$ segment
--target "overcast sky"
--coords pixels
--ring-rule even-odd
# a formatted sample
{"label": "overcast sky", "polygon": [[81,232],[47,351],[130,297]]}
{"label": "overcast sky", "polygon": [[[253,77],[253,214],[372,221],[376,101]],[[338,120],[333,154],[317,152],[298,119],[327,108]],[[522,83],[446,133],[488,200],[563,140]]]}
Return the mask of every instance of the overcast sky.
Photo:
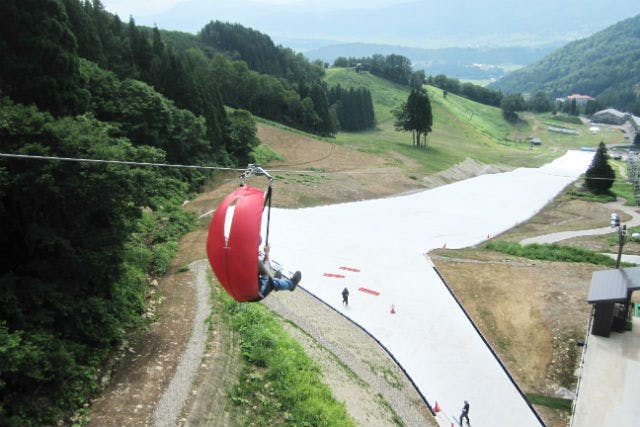
{"label": "overcast sky", "polygon": [[[186,2],[191,0],[102,0],[102,3],[107,11],[118,15],[122,20],[127,20],[130,15],[137,16],[154,15],[168,10],[174,5],[181,2]],[[256,2],[270,4],[280,4],[301,3],[314,4],[315,6],[322,5],[328,9],[343,9],[348,8],[353,9],[378,7],[393,4],[407,2],[411,0],[249,0]],[[213,0],[212,3],[223,1],[230,1],[228,0]]]}

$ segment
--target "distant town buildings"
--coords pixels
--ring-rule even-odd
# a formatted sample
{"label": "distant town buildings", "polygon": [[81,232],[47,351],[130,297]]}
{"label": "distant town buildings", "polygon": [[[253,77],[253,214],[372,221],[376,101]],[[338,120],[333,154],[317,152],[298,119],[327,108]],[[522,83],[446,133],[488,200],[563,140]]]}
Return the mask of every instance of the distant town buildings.
{"label": "distant town buildings", "polygon": [[618,125],[622,125],[632,116],[628,113],[625,113],[618,110],[611,108],[609,108],[604,110],[598,111],[593,114],[591,120],[593,122],[607,124]]}
{"label": "distant town buildings", "polygon": [[629,139],[629,143],[633,143],[637,134],[640,133],[640,117],[632,115],[630,115],[628,119],[625,123],[623,127],[623,131],[625,134],[625,138]]}
{"label": "distant town buildings", "polygon": [[625,136],[629,143],[633,143],[636,135],[640,132],[640,118],[629,113],[622,112],[612,108],[607,109],[596,112],[592,115],[591,120],[594,123],[600,123],[614,125],[618,125]]}
{"label": "distant town buildings", "polygon": [[587,95],[575,94],[573,94],[563,98],[556,98],[556,103],[572,102],[574,100],[576,101],[576,105],[578,106],[582,106],[586,105],[588,101],[595,101],[595,98],[592,97]]}

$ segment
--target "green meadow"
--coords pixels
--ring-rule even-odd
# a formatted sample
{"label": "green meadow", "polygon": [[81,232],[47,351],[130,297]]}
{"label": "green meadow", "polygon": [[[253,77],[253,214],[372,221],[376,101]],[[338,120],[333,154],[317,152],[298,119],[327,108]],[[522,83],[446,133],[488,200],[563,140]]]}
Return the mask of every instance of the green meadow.
{"label": "green meadow", "polygon": [[[450,93],[445,96],[442,90],[431,86],[426,86],[431,102],[433,114],[433,128],[427,139],[427,149],[418,149],[412,146],[410,134],[396,131],[393,125],[393,111],[406,101],[410,91],[408,87],[399,85],[367,73],[358,73],[348,68],[332,68],[327,70],[325,80],[330,86],[339,84],[343,87],[365,87],[371,91],[376,117],[376,128],[365,132],[340,132],[332,142],[377,155],[397,153],[410,157],[421,165],[421,173],[427,174],[444,170],[470,157],[489,164],[499,164],[517,167],[523,166],[536,167],[546,163],[560,156],[570,149],[579,149],[583,147],[596,147],[599,142],[612,143],[625,143],[622,135],[618,130],[603,128],[596,134],[590,133],[588,124],[568,123],[564,118],[546,114],[520,113],[521,121],[515,126],[504,120],[500,108],[483,105]],[[549,127],[577,130],[578,135],[571,135],[550,131]],[[541,146],[531,146],[527,139],[531,137],[541,138]]]}

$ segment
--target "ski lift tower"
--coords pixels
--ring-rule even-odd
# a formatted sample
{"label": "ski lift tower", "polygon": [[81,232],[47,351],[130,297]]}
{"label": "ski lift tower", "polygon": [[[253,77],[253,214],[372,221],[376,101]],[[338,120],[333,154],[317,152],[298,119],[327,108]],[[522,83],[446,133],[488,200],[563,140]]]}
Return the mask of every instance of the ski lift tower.
{"label": "ski lift tower", "polygon": [[640,155],[636,152],[630,150],[628,154],[627,161],[627,173],[629,182],[632,184],[633,188],[634,195],[636,200],[636,205],[640,205]]}

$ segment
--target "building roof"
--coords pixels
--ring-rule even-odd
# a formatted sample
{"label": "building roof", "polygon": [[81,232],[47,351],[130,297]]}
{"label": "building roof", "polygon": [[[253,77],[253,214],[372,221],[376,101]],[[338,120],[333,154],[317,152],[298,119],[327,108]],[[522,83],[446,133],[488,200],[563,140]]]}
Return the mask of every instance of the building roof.
{"label": "building roof", "polygon": [[593,97],[586,95],[577,94],[573,94],[568,96],[567,95],[567,99],[578,99],[591,100],[595,99]]}
{"label": "building roof", "polygon": [[628,114],[612,108],[608,108],[608,109],[598,111],[593,114],[593,116],[597,116],[605,114],[609,114],[620,117],[622,118]]}
{"label": "building roof", "polygon": [[628,292],[640,289],[640,267],[630,267],[632,268],[613,269],[597,271],[592,274],[591,284],[587,299],[588,303],[626,301]]}

